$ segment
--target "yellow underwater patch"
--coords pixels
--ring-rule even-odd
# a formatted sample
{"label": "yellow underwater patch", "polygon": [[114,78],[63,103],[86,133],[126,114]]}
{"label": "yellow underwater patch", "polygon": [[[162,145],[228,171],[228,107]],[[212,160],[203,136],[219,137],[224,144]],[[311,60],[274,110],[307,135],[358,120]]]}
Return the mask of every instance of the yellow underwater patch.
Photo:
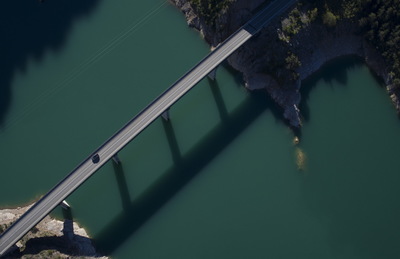
{"label": "yellow underwater patch", "polygon": [[301,148],[297,147],[295,149],[295,153],[296,163],[298,170],[302,171],[306,171],[307,157],[305,153]]}

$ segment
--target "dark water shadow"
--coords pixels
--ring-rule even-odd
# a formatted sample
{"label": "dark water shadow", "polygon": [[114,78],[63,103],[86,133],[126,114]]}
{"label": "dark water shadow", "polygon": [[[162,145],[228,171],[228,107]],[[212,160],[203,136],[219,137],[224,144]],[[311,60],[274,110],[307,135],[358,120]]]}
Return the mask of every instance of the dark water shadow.
{"label": "dark water shadow", "polygon": [[[268,110],[271,111],[276,121],[282,122],[287,126],[291,128],[294,132],[298,131],[298,129],[293,128],[283,116],[283,110],[269,95],[265,94],[265,90],[261,89],[263,90],[255,90],[252,92],[256,95],[263,95],[265,99],[264,100],[268,106]],[[228,63],[226,59],[220,66],[221,66],[231,75],[235,82],[235,86],[240,87],[244,87],[245,83],[244,78],[243,80],[243,75],[231,66]],[[216,98],[216,101],[220,102],[219,100],[223,100],[222,95],[223,94],[219,93],[215,92],[214,98]],[[218,77],[216,81],[217,82],[212,82],[212,80],[210,80],[210,85],[213,86],[213,84],[217,85],[219,88],[218,81]],[[221,97],[218,97],[218,94],[220,94]],[[221,103],[219,104],[216,105],[221,105]]]}
{"label": "dark water shadow", "polygon": [[228,117],[228,112],[222,96],[222,94],[220,89],[219,84],[217,80],[213,80],[209,78],[208,79],[208,80],[214,99],[216,103],[217,107],[220,117],[221,121],[226,121]]}
{"label": "dark water shadow", "polygon": [[[65,43],[74,21],[81,17],[88,15],[98,4],[102,0],[87,0],[83,1],[75,0],[49,0],[42,3],[36,0],[28,1],[2,1],[2,5],[0,11],[0,32],[2,36],[0,43],[0,68],[1,72],[0,79],[0,127],[4,126],[4,121],[12,100],[12,82],[14,77],[17,72],[25,72],[28,61],[33,58],[39,63],[42,59],[44,54],[49,50],[56,52],[60,51]],[[31,85],[27,87],[35,87]]]}
{"label": "dark water shadow", "polygon": [[182,160],[182,158],[175,132],[173,128],[172,122],[171,120],[167,121],[163,119],[162,121],[165,132],[169,145],[171,152],[172,158],[175,164],[180,164],[180,163]]}
{"label": "dark water shadow", "polygon": [[310,94],[317,85],[318,81],[323,80],[328,83],[329,83],[330,87],[333,87],[333,83],[336,82],[343,86],[347,85],[348,79],[348,75],[349,71],[363,64],[362,60],[356,56],[346,56],[331,61],[324,65],[321,69],[305,80],[302,83],[300,91],[302,97],[301,102],[299,106],[303,120],[306,122],[310,120],[310,109],[308,105]]}
{"label": "dark water shadow", "polygon": [[117,181],[118,187],[120,193],[122,204],[122,206],[125,211],[129,208],[131,200],[129,190],[126,179],[125,174],[122,163],[120,162],[117,163],[113,160],[112,162],[115,175]]}
{"label": "dark water shadow", "polygon": [[[326,228],[326,234],[327,242],[330,247],[335,258],[397,258],[400,252],[398,231],[400,227],[398,219],[400,214],[400,207],[397,200],[400,195],[398,169],[387,170],[385,166],[380,165],[388,162],[384,158],[386,150],[378,150],[373,142],[367,137],[364,144],[358,144],[360,151],[350,155],[341,153],[340,143],[336,144],[331,141],[323,142],[331,145],[315,148],[306,151],[310,159],[318,160],[322,158],[325,162],[324,166],[319,166],[309,173],[314,175],[305,181],[304,193],[307,205],[312,213],[319,219]],[[357,57],[348,57],[342,66],[332,66],[351,74],[351,69],[365,64]],[[307,81],[308,93],[314,89],[318,81],[325,78],[320,74],[313,76],[312,81]],[[371,122],[371,127],[379,131],[378,127]],[[330,134],[336,134],[335,129],[331,129]],[[342,148],[353,145],[352,143],[347,143]],[[338,151],[331,153],[331,148]],[[360,127],[360,132],[366,129]],[[350,129],[349,134],[354,134]],[[321,162],[315,161],[315,165]],[[342,128],[348,125],[341,125]],[[322,172],[317,170],[327,170]],[[332,156],[328,158],[323,156]]]}
{"label": "dark water shadow", "polygon": [[128,209],[115,217],[94,239],[97,248],[104,254],[111,254],[127,239],[136,231],[153,215],[178,192],[235,139],[264,112],[269,108],[270,102],[266,101],[266,94],[254,93],[248,96],[235,110],[231,112],[225,121],[221,122],[214,128],[190,150],[182,156],[181,160],[170,168],[136,199],[132,201]]}
{"label": "dark water shadow", "polygon": [[220,66],[221,66],[231,75],[235,82],[237,87],[241,87],[244,86],[245,82],[243,78],[243,75],[231,66],[228,64],[227,59],[220,64]]}
{"label": "dark water shadow", "polygon": [[72,210],[70,209],[64,209],[63,207],[62,212],[62,213],[64,220],[73,220]]}

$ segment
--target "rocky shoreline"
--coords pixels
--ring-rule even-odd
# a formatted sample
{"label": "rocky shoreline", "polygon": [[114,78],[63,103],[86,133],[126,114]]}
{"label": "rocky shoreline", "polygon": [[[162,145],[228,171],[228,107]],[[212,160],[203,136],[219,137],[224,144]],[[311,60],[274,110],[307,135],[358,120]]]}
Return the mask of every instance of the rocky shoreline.
{"label": "rocky shoreline", "polygon": [[[290,8],[281,17],[274,20],[256,36],[244,45],[228,58],[228,63],[243,75],[246,88],[252,91],[265,89],[271,97],[283,110],[283,116],[293,128],[301,128],[301,112],[298,108],[301,100],[300,88],[301,82],[320,70],[325,64],[335,59],[345,56],[356,56],[362,59],[376,75],[382,78],[387,87],[388,92],[397,110],[400,111],[400,102],[398,96],[391,90],[391,80],[389,76],[387,67],[381,55],[357,33],[358,27],[350,19],[342,19],[332,29],[319,22],[303,22],[302,26],[295,35],[285,35],[283,27],[285,23],[291,22],[288,16],[291,11],[296,8],[301,19],[307,19],[307,12],[311,10],[303,6],[300,9],[297,5]],[[188,0],[169,0],[183,12],[186,17],[188,25],[198,30],[211,47],[216,46],[248,20],[256,9],[265,1],[261,0],[255,0],[251,1],[239,0],[233,2],[228,10],[221,14],[216,20],[214,25],[210,25],[196,14],[195,10]],[[293,69],[286,68],[284,62],[288,53],[298,58],[299,66]]]}
{"label": "rocky shoreline", "polygon": [[[103,257],[97,253],[87,233],[83,228],[79,227],[77,223],[73,222],[71,212],[68,210],[64,210],[64,221],[57,220],[47,216],[20,240],[4,258],[97,258],[106,259],[109,257]],[[29,205],[24,207],[20,207],[13,209],[4,209],[0,210],[0,234],[18,218],[29,209],[33,205]]]}

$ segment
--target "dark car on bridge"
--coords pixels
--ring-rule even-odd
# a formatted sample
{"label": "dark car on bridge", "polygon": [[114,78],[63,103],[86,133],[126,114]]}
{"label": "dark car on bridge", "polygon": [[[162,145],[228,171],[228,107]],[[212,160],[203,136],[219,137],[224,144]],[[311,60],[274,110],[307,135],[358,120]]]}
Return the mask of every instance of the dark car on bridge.
{"label": "dark car on bridge", "polygon": [[96,155],[92,156],[92,162],[95,164],[99,162],[100,160],[100,156],[98,154],[94,154]]}

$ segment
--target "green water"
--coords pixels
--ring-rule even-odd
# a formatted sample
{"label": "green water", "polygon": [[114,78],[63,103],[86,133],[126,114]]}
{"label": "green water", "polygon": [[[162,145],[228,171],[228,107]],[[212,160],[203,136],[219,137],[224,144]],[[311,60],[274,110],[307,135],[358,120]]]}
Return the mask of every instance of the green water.
{"label": "green water", "polygon": [[[400,207],[398,203],[400,178],[395,162],[400,150],[399,121],[385,91],[364,65],[350,58],[328,66],[318,75],[303,84],[303,109],[304,119],[300,146],[292,145],[293,134],[282,121],[279,112],[263,93],[251,94],[244,90],[239,76],[224,67],[219,68],[216,83],[205,79],[170,110],[171,122],[156,121],[119,154],[123,166],[107,164],[67,199],[72,206],[73,218],[86,228],[100,250],[116,258],[395,258],[399,253]],[[0,207],[13,206],[28,202],[45,193],[133,116],[205,55],[209,50],[197,33],[188,28],[181,13],[165,1],[155,0],[138,2],[124,1],[93,0],[79,15],[71,15],[68,29],[64,28],[63,43],[50,44],[43,38],[46,47],[24,51],[24,45],[18,46],[24,55],[9,76],[10,93],[0,133],[1,180]],[[43,5],[30,6],[30,12],[39,15],[44,7],[51,11],[59,4],[55,1],[48,1]],[[300,149],[306,157],[303,170],[298,170],[296,154]],[[52,215],[62,217],[61,209],[56,209]]]}

